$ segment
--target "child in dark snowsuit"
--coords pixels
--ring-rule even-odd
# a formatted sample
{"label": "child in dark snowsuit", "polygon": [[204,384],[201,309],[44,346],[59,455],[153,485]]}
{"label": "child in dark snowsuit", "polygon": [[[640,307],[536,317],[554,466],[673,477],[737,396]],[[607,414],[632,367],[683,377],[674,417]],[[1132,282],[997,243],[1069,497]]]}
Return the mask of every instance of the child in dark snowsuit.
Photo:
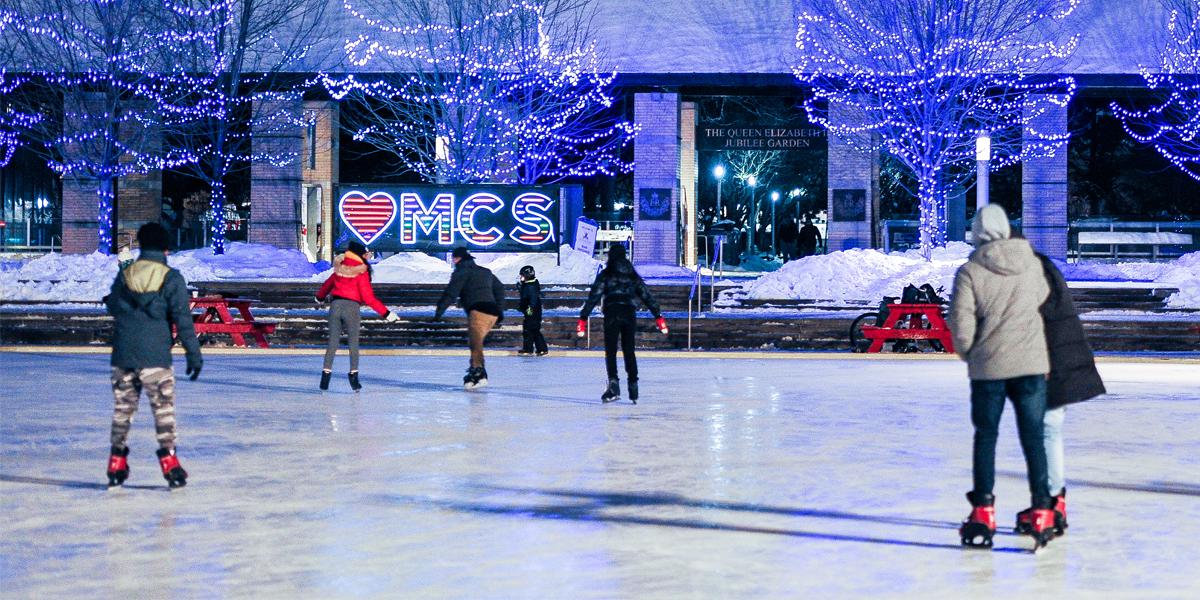
{"label": "child in dark snowsuit", "polygon": [[104,301],[108,313],[114,317],[111,381],[115,402],[111,431],[111,454],[106,472],[110,486],[121,486],[129,475],[127,436],[143,390],[147,394],[153,411],[159,448],[157,454],[164,477],[172,488],[185,486],[187,475],[176,456],[175,379],[171,354],[173,324],[186,353],[187,374],[192,381],[198,377],[203,363],[199,344],[194,330],[186,281],[180,272],[167,265],[168,232],[158,223],[148,223],[140,228],[137,234],[140,250],[140,257],[120,271]]}
{"label": "child in dark snowsuit", "polygon": [[523,343],[522,350],[517,354],[528,355],[535,353],[539,356],[545,356],[548,352],[547,344],[541,331],[542,311],[542,301],[540,285],[537,279],[534,268],[530,265],[525,265],[520,271],[520,280],[518,284],[520,300],[519,309],[524,316],[523,327]]}
{"label": "child in dark snowsuit", "polygon": [[667,334],[667,327],[658,305],[645,283],[626,256],[624,246],[615,246],[610,249],[607,265],[597,276],[579,316],[577,334],[582,337],[586,329],[588,318],[594,307],[603,300],[605,351],[608,386],[601,398],[604,403],[618,400],[620,396],[619,380],[617,376],[616,353],[619,345],[623,354],[628,381],[629,398],[636,404],[638,396],[638,371],[635,353],[636,303],[639,299],[656,318],[656,326],[662,333]]}
{"label": "child in dark snowsuit", "polygon": [[327,297],[332,297],[328,319],[329,335],[319,388],[327,391],[330,382],[333,363],[343,330],[347,336],[350,356],[349,383],[354,391],[361,390],[361,385],[358,378],[361,305],[368,305],[389,322],[399,321],[398,316],[392,312],[376,297],[371,284],[372,271],[368,261],[370,255],[365,246],[357,241],[351,241],[345,252],[334,259],[334,271],[315,295],[317,302],[324,302]]}

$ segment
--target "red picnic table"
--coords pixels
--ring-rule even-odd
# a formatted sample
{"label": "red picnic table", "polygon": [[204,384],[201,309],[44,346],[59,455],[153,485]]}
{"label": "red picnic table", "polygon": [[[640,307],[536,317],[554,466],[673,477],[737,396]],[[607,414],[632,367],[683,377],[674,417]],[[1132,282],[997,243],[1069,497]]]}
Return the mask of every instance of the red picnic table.
{"label": "red picnic table", "polygon": [[[204,333],[221,333],[230,335],[235,345],[246,347],[245,333],[251,335],[261,348],[269,348],[266,335],[274,332],[277,323],[271,322],[256,321],[251,311],[251,305],[258,301],[251,299],[214,295],[190,298],[190,308],[195,309],[200,308],[202,312],[193,314],[194,329],[198,335]],[[234,317],[230,308],[236,308],[241,318]]]}
{"label": "red picnic table", "polygon": [[[885,342],[893,340],[935,340],[940,342],[946,352],[955,352],[950,331],[942,315],[942,306],[938,304],[922,303],[897,303],[888,305],[888,315],[883,324],[879,326],[862,326],[862,333],[865,338],[872,340],[866,352],[873,353],[880,352]],[[908,327],[896,327],[906,323]]]}

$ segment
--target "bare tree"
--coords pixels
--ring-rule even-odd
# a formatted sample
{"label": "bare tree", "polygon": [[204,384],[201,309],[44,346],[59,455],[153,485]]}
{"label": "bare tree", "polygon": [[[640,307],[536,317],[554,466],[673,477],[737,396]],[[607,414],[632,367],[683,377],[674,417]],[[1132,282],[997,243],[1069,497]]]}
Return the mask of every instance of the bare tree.
{"label": "bare tree", "polygon": [[1062,20],[1072,13],[1078,0],[804,0],[806,11],[800,16],[797,36],[798,62],[793,69],[799,80],[813,87],[814,96],[804,105],[811,119],[859,150],[875,152],[880,144],[915,175],[921,216],[921,250],[928,258],[934,246],[944,245],[946,228],[945,198],[947,190],[971,176],[977,137],[986,133],[992,137],[992,170],[1033,157],[1050,155],[1065,146],[1068,135],[1036,130],[1037,118],[1051,109],[1064,107],[1074,92],[1073,78],[1045,76],[1051,66],[1074,51],[1077,40],[1061,31]]}
{"label": "bare tree", "polygon": [[769,190],[783,162],[783,152],[776,150],[734,150],[727,152],[726,156],[733,178],[743,186],[743,200],[733,203],[732,211],[744,216],[747,227],[746,251],[753,252],[756,244],[755,238],[762,205],[758,190]]}
{"label": "bare tree", "polygon": [[159,135],[165,119],[183,115],[184,111],[171,105],[185,78],[162,61],[171,42],[188,37],[188,32],[161,30],[165,12],[170,10],[157,0],[110,0],[103,2],[79,2],[71,0],[0,0],[0,10],[10,15],[2,40],[4,54],[12,60],[10,68],[34,79],[8,98],[20,113],[37,116],[21,133],[33,141],[29,146],[43,154],[49,166],[63,176],[95,181],[97,195],[98,251],[112,252],[114,181],[121,176],[182,164],[195,159],[186,152],[162,146]]}
{"label": "bare tree", "polygon": [[411,171],[430,181],[463,182],[489,181],[554,182],[570,176],[625,172],[632,166],[620,157],[636,130],[615,107],[607,89],[616,74],[601,70],[601,57],[591,38],[591,0],[367,0],[362,8],[350,8],[370,32],[346,43],[350,62],[359,66],[376,63],[375,67],[401,74],[395,77],[353,78],[328,84],[337,98],[352,94],[360,109],[345,112],[345,122],[357,138],[395,157],[398,169]]}
{"label": "bare tree", "polygon": [[1157,152],[1194,179],[1200,180],[1200,81],[1197,77],[1200,73],[1200,0],[1159,0],[1167,12],[1166,41],[1159,49],[1159,65],[1154,69],[1143,66],[1140,70],[1148,88],[1158,95],[1147,106],[1139,107],[1113,102],[1110,106],[1116,116],[1120,118],[1127,133],[1140,142],[1153,145]]}
{"label": "bare tree", "polygon": [[284,72],[299,69],[313,47],[330,36],[326,16],[327,0],[226,0],[214,3],[210,0],[176,0],[181,10],[172,14],[179,22],[174,27],[201,32],[179,46],[174,60],[195,78],[186,100],[195,111],[192,119],[178,120],[168,134],[169,141],[199,158],[179,170],[210,186],[211,244],[215,255],[225,252],[227,178],[259,161],[282,166],[298,159],[297,152],[287,149],[253,148],[253,135],[272,135],[303,126],[303,114],[294,109],[310,84]]}

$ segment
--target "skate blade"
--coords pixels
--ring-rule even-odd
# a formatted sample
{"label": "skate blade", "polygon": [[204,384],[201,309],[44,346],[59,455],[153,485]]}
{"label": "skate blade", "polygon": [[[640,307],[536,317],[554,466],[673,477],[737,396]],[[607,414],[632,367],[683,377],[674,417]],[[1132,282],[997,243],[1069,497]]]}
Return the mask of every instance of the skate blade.
{"label": "skate blade", "polygon": [[487,386],[487,380],[483,380],[473,384],[469,383],[464,385],[464,389],[468,391],[472,391],[477,390],[483,388]]}
{"label": "skate blade", "polygon": [[620,400],[620,399],[621,398],[619,396],[608,398],[607,399],[602,397],[601,400],[603,404],[606,404],[616,402]]}

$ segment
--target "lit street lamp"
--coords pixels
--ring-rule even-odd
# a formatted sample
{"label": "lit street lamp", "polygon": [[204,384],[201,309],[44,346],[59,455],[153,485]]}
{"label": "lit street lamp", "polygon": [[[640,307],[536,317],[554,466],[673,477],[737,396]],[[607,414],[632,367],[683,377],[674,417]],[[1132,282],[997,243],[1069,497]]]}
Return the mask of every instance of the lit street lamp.
{"label": "lit street lamp", "polygon": [[989,173],[989,163],[991,156],[991,140],[989,134],[985,132],[980,134],[976,141],[977,179],[976,190],[977,194],[977,210],[981,208],[989,203],[988,191]]}
{"label": "lit street lamp", "polygon": [[772,202],[771,207],[771,246],[772,256],[776,255],[776,205],[780,197],[779,191],[772,191],[770,197]]}
{"label": "lit street lamp", "polygon": [[718,189],[717,190],[716,213],[714,222],[722,219],[722,207],[721,196],[723,179],[726,173],[726,170],[723,164],[717,164],[713,170],[713,174],[717,180]]}

